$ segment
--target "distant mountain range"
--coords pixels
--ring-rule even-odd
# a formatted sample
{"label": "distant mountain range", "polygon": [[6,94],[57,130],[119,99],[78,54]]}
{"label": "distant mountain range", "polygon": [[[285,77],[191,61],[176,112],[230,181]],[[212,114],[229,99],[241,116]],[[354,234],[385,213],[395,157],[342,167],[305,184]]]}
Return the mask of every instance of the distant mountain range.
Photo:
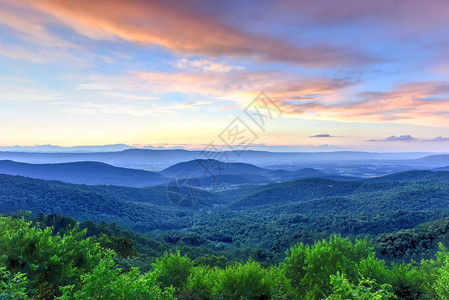
{"label": "distant mountain range", "polygon": [[166,183],[168,179],[162,175],[154,172],[116,167],[98,162],[81,162],[50,164],[34,164],[20,163],[8,160],[0,161],[0,174],[16,175],[47,180],[56,180],[71,183],[93,185],[113,185],[133,187],[140,187],[153,186]]}
{"label": "distant mountain range", "polygon": [[233,181],[231,183],[259,183],[282,182],[306,178],[324,178],[338,180],[353,180],[359,178],[341,176],[333,174],[328,174],[312,168],[306,168],[293,171],[289,171],[280,169],[274,170],[258,167],[254,165],[245,163],[227,163],[211,159],[198,159],[190,161],[179,163],[163,170],[160,173],[166,176],[173,176],[181,174],[193,175],[199,178],[208,179],[219,182]]}
{"label": "distant mountain range", "polygon": [[432,171],[424,170],[418,170],[403,172],[398,173],[379,177],[368,179],[365,180],[365,182],[404,182],[427,181],[432,181],[432,180],[436,181],[449,182],[449,171],[445,171],[444,168],[439,168]]}
{"label": "distant mountain range", "polygon": [[449,171],[449,166],[444,166],[446,167],[442,167],[433,169],[433,171]]}
{"label": "distant mountain range", "polygon": [[333,168],[349,163],[386,165],[390,166],[395,164],[425,167],[428,162],[432,168],[441,167],[449,165],[449,155],[428,155],[432,153],[386,153],[354,152],[348,151],[315,153],[311,152],[279,152],[257,151],[244,151],[239,155],[232,151],[215,152],[191,151],[179,149],[170,150],[126,149],[122,151],[111,151],[116,148],[122,150],[127,145],[110,145],[107,151],[102,148],[89,148],[87,152],[85,147],[73,148],[69,153],[65,147],[63,151],[42,151],[46,148],[40,148],[39,152],[21,151],[0,151],[0,160],[10,160],[28,163],[57,163],[87,161],[96,161],[120,167],[150,170],[152,171],[165,169],[175,164],[196,159],[217,159],[222,161],[246,163],[268,168],[275,165],[283,169],[293,170],[310,167],[315,168],[319,165],[323,170],[329,166]]}
{"label": "distant mountain range", "polygon": [[87,161],[81,162],[46,164],[32,164],[16,162],[8,160],[0,161],[0,174],[15,175],[47,180],[56,180],[71,183],[93,185],[112,185],[132,187],[146,187],[167,184],[172,177],[177,176],[178,178],[194,176],[201,180],[201,186],[210,186],[222,184],[258,184],[289,181],[306,178],[324,178],[344,181],[358,179],[351,177],[347,177],[326,173],[310,168],[293,171],[267,169],[244,163],[227,163],[211,160],[194,160],[176,164],[157,173],[143,170],[115,167],[104,163]]}
{"label": "distant mountain range", "polygon": [[441,154],[437,155],[433,155],[427,156],[413,160],[413,163],[416,165],[435,166],[448,166],[449,164],[449,154]]}
{"label": "distant mountain range", "polygon": [[65,147],[54,145],[48,145],[26,146],[22,146],[0,147],[0,151],[23,152],[27,152],[48,153],[75,152],[113,152],[134,148],[125,144],[110,144],[112,145],[92,146],[79,146]]}

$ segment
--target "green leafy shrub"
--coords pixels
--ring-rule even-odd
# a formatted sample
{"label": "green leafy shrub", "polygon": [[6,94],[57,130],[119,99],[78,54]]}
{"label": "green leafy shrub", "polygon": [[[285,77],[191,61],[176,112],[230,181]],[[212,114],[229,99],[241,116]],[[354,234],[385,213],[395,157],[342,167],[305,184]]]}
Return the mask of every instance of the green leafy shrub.
{"label": "green leafy shrub", "polygon": [[181,256],[180,251],[175,251],[177,252],[171,253],[166,252],[162,257],[159,257],[153,265],[154,270],[157,274],[157,280],[163,288],[167,287],[172,286],[180,290],[184,287],[193,266],[193,262],[186,256]]}
{"label": "green leafy shrub", "polygon": [[23,220],[0,217],[0,251],[4,265],[12,274],[27,273],[28,282],[27,289],[32,296],[38,298],[52,298],[59,295],[59,287],[70,284],[79,287],[81,275],[93,269],[102,258],[102,249],[92,238],[84,238],[85,231],[79,231],[77,227],[69,230],[62,236],[53,235],[51,228],[41,229],[37,227],[30,227],[31,223]]}
{"label": "green leafy shrub", "polygon": [[293,293],[289,283],[282,271],[276,268],[264,269],[261,264],[252,260],[248,260],[245,264],[236,264],[225,269],[215,269],[213,276],[214,285],[212,289],[212,298],[217,299],[269,299],[273,297],[280,297],[282,294],[287,296]]}
{"label": "green leafy shrub", "polygon": [[62,300],[79,299],[84,300],[92,299],[113,300],[138,300],[143,299],[154,300],[159,299],[163,300],[174,299],[173,295],[173,289],[169,288],[164,291],[162,291],[156,282],[157,275],[151,272],[141,275],[138,268],[132,268],[130,272],[122,273],[120,268],[116,268],[113,259],[114,253],[110,252],[105,259],[101,260],[98,265],[89,273],[82,276],[83,285],[80,290],[74,291],[74,286],[70,285],[62,288],[63,293]]}
{"label": "green leafy shrub", "polygon": [[444,246],[440,243],[440,250],[436,256],[436,263],[438,267],[435,271],[434,275],[435,275],[434,281],[432,285],[432,288],[436,295],[441,299],[449,299],[449,254]]}
{"label": "green leafy shrub", "polygon": [[0,299],[11,299],[22,300],[29,299],[25,291],[28,281],[24,273],[18,273],[13,276],[10,272],[6,270],[6,267],[2,266],[0,268]]}
{"label": "green leafy shrub", "polygon": [[183,292],[186,299],[206,300],[211,298],[212,291],[216,282],[215,276],[215,270],[207,266],[199,266],[193,268],[192,271],[187,280],[186,286]]}
{"label": "green leafy shrub", "polygon": [[391,285],[386,284],[378,285],[375,280],[366,279],[362,277],[359,281],[358,285],[351,284],[343,273],[337,272],[337,275],[331,275],[330,282],[333,288],[332,294],[325,299],[328,300],[344,300],[348,299],[367,300],[384,300],[393,299],[397,298],[391,290]]}
{"label": "green leafy shrub", "polygon": [[358,275],[357,272],[357,266],[361,260],[373,255],[373,249],[367,239],[357,240],[354,244],[347,238],[343,238],[338,235],[332,235],[329,239],[317,242],[312,246],[307,246],[302,243],[291,248],[287,253],[286,261],[282,266],[286,275],[291,281],[293,286],[297,287],[298,292],[301,298],[314,299],[321,299],[332,292],[332,288],[330,281],[330,276],[335,274],[339,271],[345,273],[350,280],[356,280]]}

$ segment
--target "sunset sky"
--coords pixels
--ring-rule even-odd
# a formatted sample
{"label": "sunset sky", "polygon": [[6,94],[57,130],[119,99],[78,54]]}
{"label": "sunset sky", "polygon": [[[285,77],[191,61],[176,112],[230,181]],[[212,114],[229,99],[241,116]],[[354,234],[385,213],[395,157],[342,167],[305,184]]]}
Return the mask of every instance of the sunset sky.
{"label": "sunset sky", "polygon": [[[210,143],[220,144],[219,134],[238,116],[258,135],[251,149],[282,151],[327,151],[350,150],[385,151],[449,151],[449,1],[237,1],[37,0],[0,0],[0,146],[52,144],[64,146],[113,144],[120,143],[137,146],[201,148]],[[242,110],[263,90],[282,111],[282,116],[268,120],[265,129],[257,128]]]}

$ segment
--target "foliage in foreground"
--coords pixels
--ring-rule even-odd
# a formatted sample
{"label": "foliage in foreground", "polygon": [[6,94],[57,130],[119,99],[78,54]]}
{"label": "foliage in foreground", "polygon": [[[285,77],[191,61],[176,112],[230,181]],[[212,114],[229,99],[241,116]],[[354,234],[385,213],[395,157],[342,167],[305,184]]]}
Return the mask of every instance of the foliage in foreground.
{"label": "foliage in foreground", "polygon": [[[176,299],[392,299],[449,299],[449,254],[442,245],[435,260],[424,260],[419,264],[388,264],[377,258],[370,242],[366,239],[359,239],[355,241],[335,235],[311,245],[298,244],[290,249],[285,260],[279,265],[266,265],[251,259],[243,263],[209,264],[196,263],[178,251],[166,253],[151,264],[150,272],[143,272],[137,267],[122,268],[123,260],[113,251],[100,246],[101,238],[92,237],[84,238],[85,233],[76,226],[62,234],[55,234],[51,228],[41,228],[21,219],[0,217],[0,299]],[[208,262],[212,258],[208,257],[196,262]]]}

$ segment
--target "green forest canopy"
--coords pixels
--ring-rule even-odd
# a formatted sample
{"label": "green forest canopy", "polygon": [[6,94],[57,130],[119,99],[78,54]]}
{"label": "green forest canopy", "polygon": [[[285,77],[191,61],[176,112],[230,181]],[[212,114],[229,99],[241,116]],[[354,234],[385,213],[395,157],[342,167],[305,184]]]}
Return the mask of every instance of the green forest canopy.
{"label": "green forest canopy", "polygon": [[1,293],[10,299],[52,299],[57,296],[63,299],[271,299],[437,299],[447,299],[449,295],[449,254],[443,245],[434,258],[416,263],[389,264],[376,257],[372,242],[365,238],[353,241],[335,234],[312,245],[298,244],[289,249],[284,260],[278,264],[262,264],[251,259],[241,262],[229,262],[225,265],[214,265],[210,259],[204,259],[203,263],[198,263],[177,251],[166,252],[151,263],[149,271],[140,270],[132,262],[140,255],[134,251],[118,253],[103,246],[113,242],[106,235],[86,237],[86,229],[82,230],[76,225],[60,234],[36,221],[32,223],[22,218],[0,217]]}

